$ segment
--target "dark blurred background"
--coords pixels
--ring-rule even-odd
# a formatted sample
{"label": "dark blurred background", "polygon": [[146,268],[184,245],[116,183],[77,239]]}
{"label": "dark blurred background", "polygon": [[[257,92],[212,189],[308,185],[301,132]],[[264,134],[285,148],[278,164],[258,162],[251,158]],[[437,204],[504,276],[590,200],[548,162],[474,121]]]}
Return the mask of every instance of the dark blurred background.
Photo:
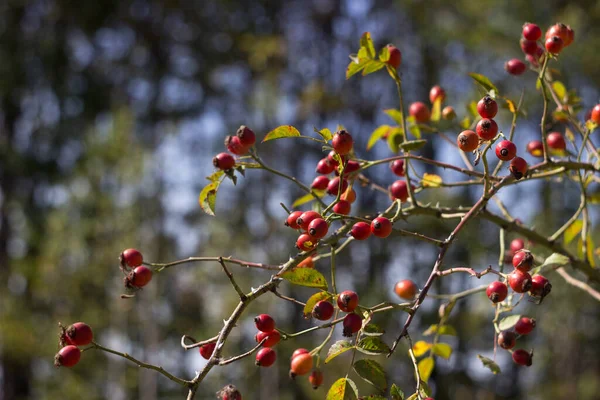
{"label": "dark blurred background", "polygon": [[[119,299],[123,289],[117,258],[125,247],[140,248],[147,261],[168,261],[193,255],[228,255],[259,262],[279,263],[294,253],[295,234],[281,225],[285,214],[279,203],[289,204],[303,193],[280,178],[253,170],[235,186],[226,181],[219,191],[216,219],[202,214],[196,198],[212,169],[211,158],[223,149],[223,138],[245,123],[261,136],[278,125],[292,124],[308,135],[313,127],[334,129],[339,122],[355,135],[359,157],[374,159],[391,154],[383,142],[367,153],[366,140],[377,125],[391,122],[381,110],[398,106],[394,85],[385,72],[345,81],[345,69],[363,31],[371,32],[378,48],[391,42],[402,50],[405,101],[426,100],[430,86],[441,83],[460,118],[467,114],[465,104],[482,96],[466,73],[477,72],[489,76],[505,94],[516,100],[524,86],[527,117],[519,121],[515,140],[520,149],[538,133],[541,103],[533,72],[516,79],[503,71],[504,61],[522,55],[518,42],[523,22],[533,21],[545,28],[560,20],[575,28],[576,40],[553,65],[568,88],[577,88],[587,109],[597,102],[600,79],[600,2],[594,1],[509,2],[500,0],[411,1],[327,0],[249,1],[122,1],[0,0],[0,399],[183,399],[186,392],[169,380],[110,355],[89,350],[74,369],[55,369],[52,363],[57,347],[57,322],[85,321],[93,327],[98,341],[190,379],[205,362],[196,351],[184,352],[178,344],[183,333],[202,339],[216,334],[238,300],[217,264],[182,265],[159,275],[134,300]],[[440,359],[430,382],[437,399],[600,399],[600,309],[593,299],[552,274],[553,294],[540,306],[524,303],[520,311],[539,319],[535,334],[520,344],[535,349],[534,366],[527,369],[514,366],[505,351],[497,355],[503,373],[494,377],[477,359],[476,354],[493,355],[493,309],[482,293],[459,303],[450,320],[461,336],[446,338],[456,350],[449,361]],[[338,288],[358,290],[363,305],[395,300],[392,283],[408,276],[422,286],[438,253],[431,246],[405,238],[354,244],[339,258]],[[326,331],[279,344],[277,366],[259,371],[249,359],[213,370],[201,387],[198,398],[214,398],[214,393],[229,382],[238,386],[246,399],[321,399],[334,379],[346,373],[349,357],[342,356],[324,368],[325,386],[314,392],[306,380],[288,381],[288,359],[294,348],[317,346]],[[515,217],[547,234],[560,226],[576,209],[580,198],[575,183],[557,181],[520,184],[500,194]],[[227,343],[225,355],[234,355],[254,346],[252,315],[263,311],[273,314],[282,330],[297,331],[311,326],[298,307],[269,295],[254,303]],[[498,260],[498,227],[476,220],[461,235],[445,263],[482,269]],[[289,139],[258,146],[264,161],[310,183],[321,152],[317,144]],[[380,357],[390,380],[411,394],[415,384],[406,348],[401,346],[390,360]],[[481,192],[464,188],[422,193],[419,199],[470,205]],[[454,223],[416,217],[399,225],[444,239]],[[353,211],[363,214],[386,208],[388,198],[362,188]],[[452,147],[435,137],[419,154],[455,163],[461,163]],[[412,328],[414,341],[437,317],[438,301],[427,300]],[[437,293],[455,292],[482,283],[456,274],[435,283]],[[391,344],[405,318],[405,313],[378,315],[374,321],[386,327],[385,340]],[[269,279],[269,271],[233,269],[245,291]],[[368,171],[368,177],[385,186],[395,179],[386,165]],[[282,293],[305,299],[315,291],[283,284]],[[510,127],[510,113],[502,110],[498,122],[504,131]],[[376,392],[357,378],[361,395]],[[450,181],[463,177],[430,169]],[[327,272],[327,261],[316,267]]]}

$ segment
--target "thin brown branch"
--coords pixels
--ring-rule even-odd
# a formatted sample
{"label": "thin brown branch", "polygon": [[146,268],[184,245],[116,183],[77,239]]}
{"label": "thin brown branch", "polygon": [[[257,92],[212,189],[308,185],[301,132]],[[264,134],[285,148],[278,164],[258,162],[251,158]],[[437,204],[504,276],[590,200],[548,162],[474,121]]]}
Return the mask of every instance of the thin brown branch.
{"label": "thin brown branch", "polygon": [[570,275],[564,268],[558,268],[556,271],[566,282],[584,291],[597,300],[600,301],[600,292],[599,292],[586,283],[579,280]]}

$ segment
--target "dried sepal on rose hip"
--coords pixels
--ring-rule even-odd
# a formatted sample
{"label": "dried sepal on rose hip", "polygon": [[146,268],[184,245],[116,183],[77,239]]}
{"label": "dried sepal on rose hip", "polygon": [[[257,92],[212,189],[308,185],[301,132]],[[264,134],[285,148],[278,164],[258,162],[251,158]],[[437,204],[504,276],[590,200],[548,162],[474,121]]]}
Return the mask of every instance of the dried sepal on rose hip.
{"label": "dried sepal on rose hip", "polygon": [[217,398],[223,400],[242,400],[242,396],[238,389],[234,386],[234,385],[230,384],[221,389],[218,393],[217,391]]}
{"label": "dried sepal on rose hip", "polygon": [[532,278],[532,284],[530,290],[530,295],[536,297],[545,298],[551,292],[552,286],[548,279],[541,275],[534,275]]}
{"label": "dried sepal on rose hip", "polygon": [[508,289],[505,283],[498,281],[494,281],[487,286],[486,293],[487,297],[494,303],[498,303],[504,301],[508,294]]}
{"label": "dried sepal on rose hip", "polygon": [[81,322],[77,322],[67,327],[64,331],[64,339],[66,343],[78,346],[84,346],[90,344],[93,340],[93,332],[90,326],[85,323]]}
{"label": "dried sepal on rose hip", "polygon": [[347,290],[340,293],[337,298],[337,304],[339,309],[344,312],[350,313],[354,311],[358,305],[359,301],[359,298],[356,292]]}
{"label": "dried sepal on rose hip", "polygon": [[534,258],[531,252],[525,249],[521,249],[516,251],[512,259],[512,263],[515,268],[520,270],[526,272],[530,271],[533,266]]}
{"label": "dried sepal on rose hip", "polygon": [[516,344],[517,335],[515,332],[509,331],[502,331],[498,336],[497,342],[500,347],[507,350],[512,349]]}
{"label": "dried sepal on rose hip", "polygon": [[54,362],[55,367],[72,367],[76,365],[80,361],[81,355],[81,350],[77,346],[73,345],[67,345],[60,349],[59,352],[55,355]]}
{"label": "dried sepal on rose hip", "polygon": [[458,135],[457,140],[457,144],[460,149],[465,152],[471,152],[475,150],[479,147],[479,137],[474,131],[470,130],[465,130]]}
{"label": "dried sepal on rose hip", "polygon": [[362,321],[361,317],[353,313],[349,313],[351,314],[347,314],[343,321],[343,336],[350,337],[361,329],[362,325]]}
{"label": "dried sepal on rose hip", "polygon": [[152,277],[152,271],[147,266],[142,265],[137,267],[132,271],[124,277],[124,283],[125,287],[130,288],[141,288],[147,285],[151,281]]}

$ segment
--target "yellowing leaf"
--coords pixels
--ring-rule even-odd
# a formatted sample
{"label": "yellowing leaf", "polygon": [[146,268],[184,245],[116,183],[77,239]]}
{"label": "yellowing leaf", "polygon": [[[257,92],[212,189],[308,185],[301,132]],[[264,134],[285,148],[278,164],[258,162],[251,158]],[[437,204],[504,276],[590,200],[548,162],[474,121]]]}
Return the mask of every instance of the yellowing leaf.
{"label": "yellowing leaf", "polygon": [[469,73],[469,77],[470,76],[479,84],[486,90],[488,91],[491,97],[494,97],[499,94],[499,92],[496,86],[485,76],[481,74],[473,73]]}
{"label": "yellowing leaf", "polygon": [[452,349],[451,346],[445,343],[438,343],[434,345],[432,350],[434,354],[435,354],[446,359],[449,359],[452,353]]}
{"label": "yellowing leaf", "polygon": [[383,111],[385,113],[393,119],[397,124],[401,126],[402,124],[402,114],[399,110],[393,109],[387,109]]}
{"label": "yellowing leaf", "polygon": [[516,107],[513,101],[509,99],[506,98],[505,100],[508,106],[509,111],[514,114],[517,110],[516,111]]}
{"label": "yellowing leaf", "polygon": [[435,363],[434,359],[429,357],[428,357],[419,361],[418,365],[418,369],[421,380],[425,382],[427,382],[433,370]]}
{"label": "yellowing leaf", "polygon": [[327,356],[324,362],[327,363],[339,355],[345,352],[354,348],[354,346],[347,340],[340,340],[336,342],[329,348],[327,355]]}
{"label": "yellowing leaf", "polygon": [[591,132],[597,128],[598,126],[598,124],[590,119],[591,120],[586,121],[586,123],[585,125],[587,130]]}
{"label": "yellowing leaf", "polygon": [[564,99],[567,93],[566,87],[565,87],[563,83],[559,81],[556,81],[552,83],[552,87],[554,90],[558,98],[562,100]]}
{"label": "yellowing leaf", "polygon": [[374,59],[376,55],[376,54],[373,42],[371,36],[369,32],[364,32],[360,39],[360,44],[361,48],[365,48],[368,56],[370,57],[368,58]]}
{"label": "yellowing leaf", "polygon": [[432,121],[436,122],[440,120],[441,116],[441,111],[442,97],[438,96],[435,100],[432,107],[431,118]]}
{"label": "yellowing leaf", "polygon": [[581,220],[575,220],[567,229],[564,234],[564,241],[565,245],[569,244],[581,231],[583,227],[583,221]]}
{"label": "yellowing leaf", "polygon": [[315,128],[313,128],[315,132],[319,134],[325,141],[328,141],[332,139],[333,138],[333,134],[331,132],[328,128],[325,128],[321,130],[320,131]]}
{"label": "yellowing leaf", "polygon": [[333,296],[329,293],[324,291],[316,293],[310,297],[307,301],[303,310],[304,316],[305,318],[309,318],[315,305],[320,301],[327,300],[331,298]]}
{"label": "yellowing leaf", "polygon": [[205,213],[209,215],[214,216],[215,206],[216,200],[216,196],[220,183],[220,181],[210,183],[203,188],[199,196],[199,203],[202,209]]}
{"label": "yellowing leaf", "polygon": [[442,178],[439,176],[435,174],[424,173],[422,181],[422,185],[425,187],[440,187],[442,183]]}
{"label": "yellowing leaf", "polygon": [[432,344],[424,341],[417,341],[413,346],[413,351],[416,357],[419,357],[425,354],[432,346]]}
{"label": "yellowing leaf", "polygon": [[302,286],[313,287],[321,289],[327,290],[328,286],[327,282],[324,276],[319,272],[313,269],[305,268],[297,268],[286,272],[281,276],[284,279],[290,282],[290,283]]}
{"label": "yellowing leaf", "polygon": [[380,61],[374,60],[369,60],[365,65],[362,72],[362,75],[365,76],[372,73],[377,71],[385,67],[386,64]]}
{"label": "yellowing leaf", "polygon": [[366,149],[369,150],[377,143],[377,141],[389,135],[393,129],[397,129],[396,128],[389,125],[381,125],[373,131],[368,141]]}
{"label": "yellowing leaf", "polygon": [[[314,196],[310,193],[307,194],[295,200],[292,205],[292,208],[295,208],[299,206],[310,202],[314,200],[315,200],[315,196]],[[325,194],[325,190],[317,190],[313,189],[313,192],[318,196],[316,197],[322,198]]]}
{"label": "yellowing leaf", "polygon": [[354,60],[350,62],[346,70],[346,79],[348,79],[357,73],[361,71],[362,71],[369,61],[369,60],[365,58],[366,59],[362,59],[354,61]]}
{"label": "yellowing leaf", "polygon": [[587,244],[587,255],[588,261],[593,269],[596,267],[596,263],[594,257],[594,245],[591,236],[588,235],[586,240]]}
{"label": "yellowing leaf", "polygon": [[357,388],[353,381],[347,378],[340,378],[331,386],[326,396],[326,400],[353,400],[357,398],[358,394]]}
{"label": "yellowing leaf", "polygon": [[268,133],[265,137],[262,142],[283,138],[293,137],[297,137],[301,136],[299,131],[295,127],[288,125],[283,125],[285,126],[280,126],[274,129]]}

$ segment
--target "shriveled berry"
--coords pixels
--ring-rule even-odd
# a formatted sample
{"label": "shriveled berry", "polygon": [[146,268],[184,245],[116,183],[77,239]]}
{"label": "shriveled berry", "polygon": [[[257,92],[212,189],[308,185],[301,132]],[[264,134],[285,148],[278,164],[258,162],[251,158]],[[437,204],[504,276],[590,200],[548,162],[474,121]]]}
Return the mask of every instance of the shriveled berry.
{"label": "shriveled berry", "polygon": [[145,266],[142,265],[137,267],[127,275],[125,279],[126,281],[126,285],[140,288],[145,286],[151,281],[152,277],[152,271]]}
{"label": "shriveled berry", "polygon": [[292,360],[296,357],[302,354],[306,354],[310,352],[307,349],[303,348],[297,348],[293,353],[291,357],[291,361]]}
{"label": "shriveled berry", "polygon": [[269,315],[267,314],[260,314],[254,318],[254,321],[257,329],[262,332],[270,332],[274,330],[275,328],[275,322],[273,318]]}
{"label": "shriveled berry", "polygon": [[522,38],[520,41],[520,45],[523,52],[528,55],[532,55],[536,54],[536,50],[538,46],[536,41],[533,41]]}
{"label": "shriveled berry", "polygon": [[276,354],[274,350],[270,348],[266,347],[259,350],[256,355],[256,359],[255,364],[261,367],[268,367],[272,365],[276,360]]}
{"label": "shriveled berry", "polygon": [[212,355],[216,346],[216,342],[212,342],[214,343],[210,343],[200,346],[199,351],[200,354],[203,358],[209,360]]}
{"label": "shriveled berry", "polygon": [[393,45],[389,44],[386,46],[389,54],[389,59],[385,62],[394,68],[397,69],[400,67],[402,59],[401,51]]}
{"label": "shriveled berry", "polygon": [[300,376],[308,374],[312,370],[313,364],[313,358],[310,354],[301,354],[295,357],[291,360],[290,367],[290,377],[295,378],[296,376]]}
{"label": "shriveled berry", "polygon": [[510,331],[502,331],[498,336],[497,342],[500,347],[507,350],[513,348],[516,344],[517,335],[514,332]]}
{"label": "shriveled berry", "polygon": [[347,337],[351,337],[352,335],[360,330],[362,326],[362,320],[357,314],[351,313],[347,314],[343,321],[343,336]]}
{"label": "shriveled berry", "polygon": [[406,181],[402,180],[397,180],[391,185],[389,189],[392,197],[394,200],[397,199],[401,200],[401,202],[405,202],[408,198],[408,189]]}
{"label": "shriveled berry", "polygon": [[228,170],[234,167],[235,165],[235,159],[230,154],[226,153],[222,152],[224,153],[220,153],[213,158],[213,165],[217,168],[223,170]]}
{"label": "shriveled berry", "polygon": [[515,177],[515,179],[519,180],[524,177],[527,171],[528,167],[527,163],[523,158],[519,157],[515,157],[511,162],[509,168],[510,173]]}
{"label": "shriveled berry", "polygon": [[301,214],[297,219],[297,224],[301,229],[305,231],[308,230],[309,223],[313,220],[318,218],[322,218],[320,214],[318,212],[314,211],[306,211]]}
{"label": "shriveled berry", "polygon": [[470,130],[465,130],[458,135],[457,140],[458,147],[465,152],[471,152],[478,148],[479,144],[479,137],[474,131]]}
{"label": "shriveled berry", "polygon": [[477,104],[477,110],[479,114],[482,118],[494,118],[497,113],[498,109],[497,102],[493,98],[486,94]]}
{"label": "shriveled berry", "polygon": [[418,287],[412,280],[406,279],[397,282],[394,288],[394,292],[401,298],[409,300],[415,299],[414,298],[418,292]]}
{"label": "shriveled berry", "polygon": [[141,253],[136,249],[131,248],[123,251],[119,257],[121,265],[126,266],[132,268],[139,266],[143,263],[143,257]]}
{"label": "shriveled berry", "polygon": [[320,218],[315,218],[317,219],[312,220],[308,227],[308,233],[312,238],[316,240],[320,239],[326,235],[328,231],[328,227],[329,227],[327,223],[324,219]]}
{"label": "shriveled berry", "polygon": [[526,317],[521,317],[517,322],[515,326],[515,331],[520,335],[526,335],[532,332],[536,325],[536,323],[535,319],[530,318]]}
{"label": "shriveled berry", "polygon": [[552,132],[547,135],[547,145],[552,149],[560,151],[564,151],[566,148],[566,144],[565,140],[563,136],[560,132]]}
{"label": "shriveled berry", "polygon": [[371,228],[369,224],[365,222],[360,221],[360,222],[355,223],[351,229],[350,235],[353,237],[357,240],[364,240],[368,238],[371,234]]}
{"label": "shriveled berry", "polygon": [[600,124],[600,104],[598,104],[593,107],[590,115],[590,119],[597,124]]}
{"label": "shriveled berry", "polygon": [[524,293],[528,291],[531,287],[532,283],[532,279],[529,273],[525,272],[515,269],[508,277],[509,284],[513,291],[517,293]]}
{"label": "shriveled berry", "polygon": [[371,231],[376,237],[384,238],[390,235],[392,231],[392,225],[391,221],[387,218],[383,217],[376,217],[371,223]]}
{"label": "shriveled berry", "polygon": [[348,187],[348,182],[346,179],[342,179],[341,190],[340,189],[340,178],[338,177],[334,177],[336,178],[331,179],[327,187],[327,193],[334,196],[337,196],[338,192],[342,193],[346,191]]}
{"label": "shriveled berry", "polygon": [[447,106],[443,108],[442,113],[442,118],[449,121],[454,120],[456,117],[456,113],[453,107],[451,106]]}
{"label": "shriveled berry", "polygon": [[313,189],[320,190],[326,190],[330,181],[328,177],[323,175],[322,175],[315,177],[311,185],[312,190]]}
{"label": "shriveled berry", "polygon": [[262,346],[265,347],[271,347],[275,346],[280,340],[281,336],[278,330],[273,330],[269,332],[259,332],[255,335],[255,339],[257,343],[260,343],[263,339],[267,338],[266,339]]}
{"label": "shriveled berry", "polygon": [[347,131],[342,129],[334,134],[332,140],[332,146],[335,152],[340,155],[345,155],[349,154],[352,150],[353,146],[353,139],[351,135]]}
{"label": "shriveled berry", "polygon": [[560,53],[564,46],[564,42],[563,41],[560,37],[556,36],[553,36],[546,39],[545,44],[546,49],[549,53],[556,54]]}
{"label": "shriveled berry", "polygon": [[541,275],[534,275],[532,278],[532,284],[530,290],[530,295],[543,298],[551,292],[552,286],[548,279]]}
{"label": "shriveled berry", "polygon": [[322,385],[323,381],[323,374],[320,369],[314,369],[309,377],[309,381],[312,386],[315,390],[319,388]]}
{"label": "shriveled berry", "polygon": [[340,197],[340,199],[349,202],[351,205],[356,199],[356,193],[353,188],[348,188]]}
{"label": "shriveled berry", "polygon": [[312,238],[309,234],[305,233],[299,236],[296,243],[296,247],[301,251],[310,251],[312,250],[316,247],[318,240]]}
{"label": "shriveled berry", "polygon": [[68,343],[78,346],[84,346],[90,344],[93,340],[93,332],[90,326],[82,322],[77,322],[68,327],[65,332],[67,340],[70,342]]}
{"label": "shriveled berry", "polygon": [[542,142],[538,140],[534,140],[529,142],[526,149],[528,153],[535,157],[543,157],[544,152],[543,151],[543,144]]}
{"label": "shriveled berry", "polygon": [[319,161],[317,165],[316,170],[317,173],[325,175],[329,174],[334,171],[335,167],[335,165],[331,163],[328,159],[329,158],[324,158]]}
{"label": "shriveled berry", "polygon": [[339,309],[344,312],[350,313],[354,311],[358,305],[359,298],[356,292],[352,291],[343,291],[338,295],[337,300],[337,304]]}
{"label": "shriveled berry", "polygon": [[351,211],[351,203],[345,200],[339,200],[333,207],[333,212],[342,215],[348,215]]}
{"label": "shriveled berry", "polygon": [[526,351],[527,350],[521,349],[517,349],[519,350],[515,350],[512,354],[513,361],[517,364],[525,366],[531,366],[532,362],[533,354]]}
{"label": "shriveled berry", "polygon": [[318,301],[313,308],[312,313],[313,318],[324,321],[329,319],[333,316],[334,312],[334,307],[332,303],[328,301]]}
{"label": "shriveled berry", "polygon": [[497,157],[501,160],[505,161],[509,161],[513,159],[516,155],[517,149],[514,143],[508,140],[501,140],[496,146],[495,150]]}
{"label": "shriveled berry", "polygon": [[525,63],[520,60],[515,58],[510,60],[505,63],[504,67],[507,72],[512,75],[517,75],[515,76],[521,75],[526,71],[527,67]]}
{"label": "shriveled berry", "polygon": [[315,264],[312,256],[309,256],[298,264],[296,268],[314,268],[315,266]]}
{"label": "shriveled berry", "polygon": [[491,140],[495,137],[498,132],[498,126],[496,122],[492,119],[487,118],[483,118],[477,123],[476,128],[477,135],[483,140],[486,141]]}
{"label": "shriveled berry", "polygon": [[428,107],[422,102],[415,102],[410,105],[409,110],[409,114],[414,117],[416,122],[421,123],[425,123],[429,122],[430,118],[430,111]]}
{"label": "shriveled berry", "polygon": [[441,102],[443,102],[444,101],[446,97],[446,93],[444,89],[440,86],[439,85],[435,85],[430,89],[429,96],[430,101],[433,105],[436,99],[441,98]]}
{"label": "shriveled berry", "polygon": [[240,139],[240,143],[244,146],[249,147],[253,146],[255,144],[256,138],[255,134],[251,129],[244,125],[243,125],[236,131],[236,136]]}
{"label": "shriveled berry", "polygon": [[487,297],[494,303],[501,302],[505,300],[508,294],[508,289],[505,283],[498,281],[494,281],[487,286],[486,293]]}
{"label": "shriveled berry", "polygon": [[535,41],[536,41],[542,37],[542,32],[541,28],[537,25],[533,23],[526,23],[523,25],[523,29],[522,33],[524,38],[528,40]]}
{"label": "shriveled berry", "polygon": [[229,384],[222,389],[218,392],[217,393],[217,398],[221,399],[222,400],[242,400],[242,396],[241,394],[234,385]]}
{"label": "shriveled berry", "polygon": [[514,267],[524,272],[528,272],[532,268],[534,259],[533,255],[528,250],[522,249],[515,253],[512,259],[512,263]]}
{"label": "shriveled berry", "polygon": [[513,240],[512,240],[510,244],[510,250],[513,256],[514,256],[514,254],[520,250],[524,249],[525,245],[525,241],[524,243],[523,239],[518,238]]}
{"label": "shriveled berry", "polygon": [[225,145],[228,151],[236,155],[243,155],[248,152],[249,147],[242,144],[240,138],[237,136],[227,136],[225,140]]}
{"label": "shriveled berry", "polygon": [[402,177],[405,175],[405,166],[404,160],[401,159],[397,159],[390,163],[390,168],[395,175]]}
{"label": "shriveled berry", "polygon": [[63,366],[66,367],[72,367],[78,363],[81,357],[81,352],[79,348],[73,345],[67,345],[59,350],[59,351],[55,356],[54,361],[54,365],[57,367]]}

